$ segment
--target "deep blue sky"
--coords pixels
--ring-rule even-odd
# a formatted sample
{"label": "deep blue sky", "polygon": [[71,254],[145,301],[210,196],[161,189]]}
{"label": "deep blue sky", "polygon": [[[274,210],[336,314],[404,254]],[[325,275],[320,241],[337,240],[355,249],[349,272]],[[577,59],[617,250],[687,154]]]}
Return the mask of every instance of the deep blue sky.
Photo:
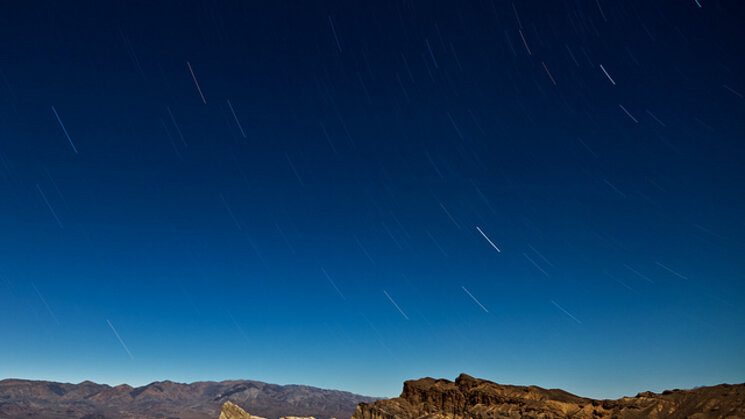
{"label": "deep blue sky", "polygon": [[77,382],[88,379],[112,384],[240,378],[313,385],[381,396],[398,395],[402,380],[427,376],[452,378],[462,372],[500,382],[562,388],[586,396],[615,397],[643,391],[745,381],[745,168],[745,32],[743,7],[735,0],[615,1],[276,1],[5,2],[0,13],[0,376]]}

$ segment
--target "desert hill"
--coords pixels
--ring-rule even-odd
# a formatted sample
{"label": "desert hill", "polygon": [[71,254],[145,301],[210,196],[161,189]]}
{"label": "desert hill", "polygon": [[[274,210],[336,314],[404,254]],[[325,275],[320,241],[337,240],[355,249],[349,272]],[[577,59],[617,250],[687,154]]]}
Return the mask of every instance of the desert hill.
{"label": "desert hill", "polygon": [[441,419],[552,418],[598,419],[607,418],[629,419],[634,418],[694,418],[698,419],[717,418],[745,418],[745,384],[731,385],[725,384],[688,390],[668,390],[660,394],[649,392],[640,393],[634,397],[626,397],[616,400],[597,400],[576,396],[562,390],[549,390],[533,386],[517,386],[503,385],[462,374],[454,382],[443,379],[424,378],[405,382],[401,397],[360,404],[351,419]]}

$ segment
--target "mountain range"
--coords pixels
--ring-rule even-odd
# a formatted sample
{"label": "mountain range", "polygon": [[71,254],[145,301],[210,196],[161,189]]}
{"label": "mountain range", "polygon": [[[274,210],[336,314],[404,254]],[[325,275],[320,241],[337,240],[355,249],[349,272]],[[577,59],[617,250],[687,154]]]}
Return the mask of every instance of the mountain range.
{"label": "mountain range", "polygon": [[260,419],[267,418],[302,419],[468,419],[528,418],[541,419],[635,419],[640,418],[673,419],[745,418],[745,384],[723,384],[686,390],[673,389],[657,393],[648,391],[614,400],[599,400],[581,397],[559,389],[546,389],[535,386],[503,385],[462,374],[454,380],[427,378],[405,381],[399,398],[378,399],[345,392],[298,385],[280,385],[244,380],[184,384],[168,381],[156,382],[140,387],[103,385],[87,381],[76,384],[11,379],[0,381],[0,418],[91,419]]}
{"label": "mountain range", "polygon": [[197,382],[186,384],[167,381],[154,382],[140,387],[133,387],[125,384],[113,386],[85,381],[78,384],[11,379],[0,381],[0,418],[53,419],[122,419],[127,418],[150,419],[216,419],[220,413],[222,405],[229,400],[239,404],[247,410],[259,416],[273,418],[286,415],[303,416],[313,416],[318,419],[349,418],[360,402],[373,402],[375,398],[362,396],[343,391],[329,390],[300,385],[277,385],[257,381],[241,380],[214,382]]}

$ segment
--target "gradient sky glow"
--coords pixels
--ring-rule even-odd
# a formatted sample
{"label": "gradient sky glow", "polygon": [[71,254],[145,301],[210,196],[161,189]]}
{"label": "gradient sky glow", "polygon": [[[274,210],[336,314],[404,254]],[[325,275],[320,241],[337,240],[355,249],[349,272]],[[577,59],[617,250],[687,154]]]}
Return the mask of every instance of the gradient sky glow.
{"label": "gradient sky glow", "polygon": [[0,377],[141,384],[156,380],[190,381],[246,378],[284,384],[299,383],[378,396],[397,396],[403,380],[428,376],[453,378],[461,372],[503,383],[560,387],[583,396],[614,397],[645,391],[745,381],[745,144],[745,14],[739,1],[669,1],[354,1],[168,1],[4,3],[0,11]]}

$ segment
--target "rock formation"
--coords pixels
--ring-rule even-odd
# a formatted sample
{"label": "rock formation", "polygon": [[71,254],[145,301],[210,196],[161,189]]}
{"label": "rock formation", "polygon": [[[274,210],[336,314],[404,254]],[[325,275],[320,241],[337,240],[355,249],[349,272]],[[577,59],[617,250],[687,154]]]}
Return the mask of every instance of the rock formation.
{"label": "rock formation", "polygon": [[[246,412],[241,408],[232,402],[228,401],[223,405],[219,419],[265,419],[265,418],[254,416]],[[284,416],[279,419],[316,419],[313,417],[306,417],[288,416]]]}
{"label": "rock formation", "polygon": [[243,409],[229,401],[223,405],[219,418],[220,419],[266,419],[260,417],[251,415],[244,411]]}
{"label": "rock formation", "polygon": [[641,393],[634,397],[626,397],[616,400],[597,400],[579,397],[562,390],[520,386],[503,385],[462,374],[453,382],[443,379],[424,378],[419,380],[405,381],[401,397],[360,404],[351,419],[476,419],[521,418],[549,419],[556,418],[590,419],[615,418],[620,419],[643,418],[694,418],[698,419],[719,418],[745,418],[745,384],[731,385],[726,384],[689,390],[669,390],[659,394],[649,392]]}

